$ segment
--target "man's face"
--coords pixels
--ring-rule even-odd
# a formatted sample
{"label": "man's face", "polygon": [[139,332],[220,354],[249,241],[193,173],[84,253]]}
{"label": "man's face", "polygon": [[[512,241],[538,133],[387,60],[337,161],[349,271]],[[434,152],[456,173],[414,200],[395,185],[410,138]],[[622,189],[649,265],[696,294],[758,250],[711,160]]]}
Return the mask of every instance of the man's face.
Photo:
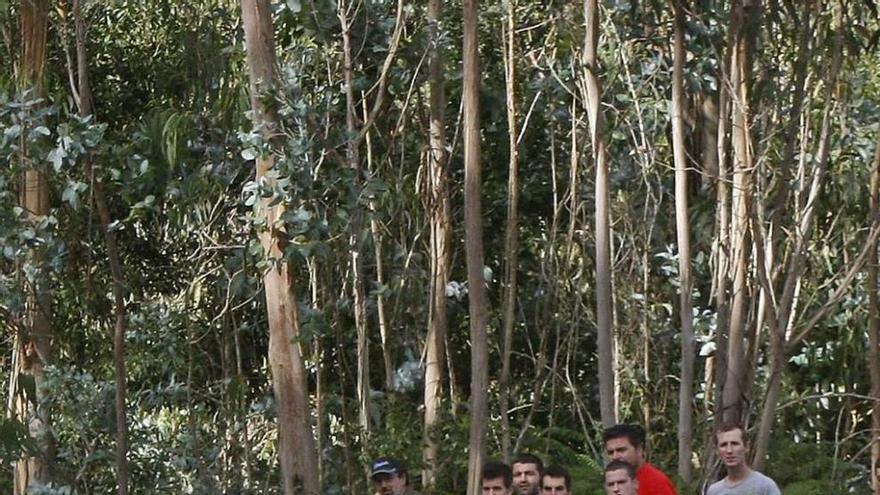
{"label": "man's face", "polygon": [[622,460],[632,465],[638,469],[644,462],[644,450],[640,447],[636,449],[627,437],[620,437],[607,440],[605,444],[605,449],[609,458],[613,460]]}
{"label": "man's face", "polygon": [[515,492],[519,495],[538,495],[538,487],[540,480],[540,476],[537,465],[533,463],[516,463],[512,465],[513,477],[513,487]]}
{"label": "man's face", "polygon": [[626,469],[621,469],[617,470],[609,471],[605,473],[605,487],[607,495],[635,495],[637,492],[638,482],[630,477]]}
{"label": "man's face", "polygon": [[506,486],[504,477],[497,477],[499,478],[487,479],[483,479],[481,483],[482,488],[481,489],[482,495],[510,495],[512,491],[512,487]]}
{"label": "man's face", "polygon": [[380,495],[397,495],[402,494],[406,486],[406,477],[399,474],[393,473],[381,473],[376,475],[372,479],[373,483],[374,493]]}
{"label": "man's face", "polygon": [[718,454],[727,468],[736,467],[746,464],[747,447],[744,441],[742,429],[736,429],[725,432],[717,433],[716,437]]}
{"label": "man's face", "polygon": [[542,480],[541,495],[571,495],[570,489],[566,485],[564,477],[554,477],[545,475]]}

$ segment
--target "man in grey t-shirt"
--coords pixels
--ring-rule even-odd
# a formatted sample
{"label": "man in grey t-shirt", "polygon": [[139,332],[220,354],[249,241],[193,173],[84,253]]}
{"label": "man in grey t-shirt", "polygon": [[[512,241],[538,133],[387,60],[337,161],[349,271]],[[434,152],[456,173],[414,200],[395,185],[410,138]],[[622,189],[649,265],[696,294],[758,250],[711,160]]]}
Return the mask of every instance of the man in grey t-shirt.
{"label": "man in grey t-shirt", "polygon": [[725,478],[711,485],[705,495],[781,495],[780,490],[772,479],[757,471],[752,470],[747,463],[748,443],[745,437],[744,429],[741,424],[732,423],[730,424],[722,424],[716,431],[714,437],[718,455],[726,467],[727,473]]}

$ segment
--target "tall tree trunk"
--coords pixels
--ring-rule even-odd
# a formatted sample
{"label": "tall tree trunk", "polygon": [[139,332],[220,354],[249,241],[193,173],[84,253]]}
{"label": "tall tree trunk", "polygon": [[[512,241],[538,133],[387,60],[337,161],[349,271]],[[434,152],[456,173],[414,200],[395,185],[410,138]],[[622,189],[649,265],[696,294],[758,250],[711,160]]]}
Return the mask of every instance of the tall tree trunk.
{"label": "tall tree trunk", "polygon": [[463,121],[465,181],[464,194],[465,205],[464,209],[471,345],[471,406],[467,495],[477,495],[480,491],[480,474],[485,454],[486,425],[488,417],[487,391],[488,387],[488,347],[486,326],[488,318],[488,305],[484,266],[482,233],[479,101],[480,76],[477,33],[478,15],[478,0],[464,0],[463,5]]}
{"label": "tall tree trunk", "polygon": [[[715,262],[713,274],[713,280],[717,327],[715,340],[716,348],[714,356],[715,386],[714,390],[715,402],[715,419],[717,424],[723,417],[723,392],[727,371],[727,357],[729,334],[728,315],[729,309],[728,286],[728,278],[730,258],[730,200],[727,158],[728,153],[727,128],[730,101],[728,88],[723,83],[719,89],[717,145],[718,165],[718,174],[716,192],[716,233],[713,247]],[[715,451],[713,443],[706,446],[704,452],[710,455]],[[725,81],[727,76],[722,73],[720,79]]]}
{"label": "tall tree trunk", "polygon": [[[18,357],[15,363],[20,367],[12,372],[17,376],[29,377],[34,385],[35,394],[30,396],[20,389],[11,391],[16,400],[14,413],[19,421],[26,425],[39,450],[38,454],[17,461],[14,472],[14,493],[25,494],[29,483],[45,484],[51,482],[55,451],[55,444],[47,411],[39,405],[45,397],[45,367],[54,359],[53,342],[54,332],[51,326],[51,294],[46,283],[46,277],[38,277],[32,285],[26,288],[25,333],[16,340]],[[19,89],[31,91],[31,97],[41,97],[44,92],[44,75],[46,63],[49,2],[45,0],[22,1],[19,10],[20,18],[21,52],[19,74]],[[26,143],[22,137],[19,155],[24,175],[24,183],[20,201],[28,213],[30,221],[36,223],[49,214],[49,199],[47,177],[31,161]],[[31,262],[38,266],[44,263],[46,255],[41,247],[34,247],[31,253]]]}
{"label": "tall tree trunk", "polygon": [[[325,359],[324,350],[321,336],[315,336],[313,357],[316,370],[315,377],[316,386],[315,390],[316,436],[316,451],[320,453],[324,451],[324,438],[325,424],[327,420],[325,411],[326,405],[325,393],[326,381],[326,366],[330,363],[330,359]],[[322,306],[319,288],[319,273],[317,260],[313,258],[308,261],[309,284],[310,290],[310,301],[312,310],[319,311]],[[324,472],[323,456],[317,455],[317,465],[319,486],[323,486]]]}
{"label": "tall tree trunk", "polygon": [[[392,352],[391,335],[387,314],[385,297],[380,291],[376,298],[376,305],[379,330],[382,347],[384,374],[385,382],[384,387],[386,392],[391,392],[394,386],[393,381],[394,376]],[[377,205],[375,201],[370,199],[370,210],[372,214],[369,219],[371,236],[374,250],[375,268],[377,284],[381,287],[385,286],[383,255],[382,250],[382,236],[379,223],[376,217],[377,213]],[[376,172],[373,163],[372,138],[368,128],[365,137],[367,172],[372,175]],[[362,92],[362,105],[363,117],[366,121],[369,117],[366,95]]]}
{"label": "tall tree trunk", "polygon": [[[114,231],[110,229],[111,220],[102,181],[94,179],[92,158],[88,157],[85,165],[89,176],[93,178],[93,194],[104,239],[111,271],[114,315],[113,352],[115,386],[117,494],[127,495],[129,482],[127,457],[129,440],[128,435],[126,401],[127,382],[125,356],[125,336],[127,328],[127,310],[125,300],[126,284],[119,252]],[[73,13],[76,30],[76,42],[79,114],[82,118],[93,114],[93,101],[90,85],[86,44],[86,28],[81,9],[81,0],[73,0]]]}
{"label": "tall tree trunk", "polygon": [[[878,469],[880,465],[880,290],[878,290],[878,266],[880,266],[880,243],[872,248],[867,271],[867,289],[869,296],[868,312],[869,316],[869,360],[871,383],[871,396],[874,401],[872,407],[871,464],[871,481],[875,495],[880,495],[880,479]],[[880,223],[880,139],[877,140],[871,175],[870,190],[870,216],[874,224]]]}
{"label": "tall tree trunk", "polygon": [[597,0],[585,0],[584,7],[586,22],[585,45],[583,56],[584,75],[587,97],[587,107],[590,126],[592,152],[596,175],[595,180],[596,300],[600,404],[601,420],[605,428],[617,423],[617,411],[615,395],[614,351],[613,347],[610,231],[609,188],[607,154],[603,134],[604,126],[601,108],[601,89],[598,76],[598,64],[597,51],[599,36],[599,10]]}
{"label": "tall tree trunk", "polygon": [[[363,216],[359,205],[354,205],[351,217],[349,239],[349,251],[351,264],[353,305],[357,338],[357,393],[359,405],[359,424],[364,435],[368,437],[371,431],[369,347],[362,252],[362,228]],[[344,89],[346,101],[346,128],[350,137],[357,133],[355,100],[353,85],[354,80],[349,15],[348,10],[353,8],[345,2],[339,2],[338,15],[341,25],[343,45],[343,65]],[[359,140],[349,139],[346,145],[346,160],[348,165],[354,172],[355,181],[354,188],[357,192],[360,187],[360,173]]]}
{"label": "tall tree trunk", "polygon": [[672,116],[673,148],[675,167],[675,197],[676,225],[679,261],[679,282],[680,300],[679,309],[681,324],[681,361],[678,420],[678,474],[686,484],[692,481],[692,466],[691,462],[693,431],[693,391],[695,348],[691,294],[692,283],[688,210],[688,174],[685,144],[683,72],[685,53],[684,39],[685,19],[685,9],[684,0],[674,0],[674,35],[672,89]]}
{"label": "tall tree trunk", "polygon": [[[291,268],[283,258],[286,234],[278,228],[284,209],[283,204],[271,205],[271,198],[264,198],[261,204],[265,222],[264,230],[259,236],[267,257],[273,260],[273,266],[263,275],[269,324],[269,343],[268,358],[273,380],[273,389],[278,409],[278,436],[283,492],[287,495],[298,493],[316,495],[320,492],[314,438],[312,433],[308,399],[308,384],[302,356],[298,341],[300,331]],[[267,140],[271,140],[278,122],[277,117],[265,99],[265,91],[275,84],[275,57],[271,10],[268,0],[241,0],[242,14],[250,79],[251,102],[255,125],[260,126]],[[275,165],[272,155],[257,159],[256,180],[265,180],[271,188],[276,180],[266,173]]]}
{"label": "tall tree trunk", "polygon": [[748,230],[752,167],[749,126],[749,100],[747,79],[749,60],[744,25],[744,11],[743,0],[733,0],[731,20],[732,40],[730,69],[731,107],[733,158],[733,184],[731,226],[732,270],[733,280],[727,344],[727,367],[723,393],[723,416],[726,421],[739,421],[744,413],[744,399],[745,353],[744,349],[748,291],[748,264],[750,245]]}
{"label": "tall tree trunk", "polygon": [[518,216],[518,163],[515,67],[515,28],[516,0],[506,0],[506,17],[502,29],[502,44],[504,48],[504,66],[508,131],[509,161],[507,220],[504,254],[504,291],[502,313],[503,342],[502,347],[502,368],[499,383],[499,401],[501,420],[502,454],[505,460],[509,460],[510,450],[509,400],[510,394],[510,362],[513,331],[516,321],[515,317],[517,284]]}
{"label": "tall tree trunk", "polygon": [[430,255],[431,297],[426,347],[424,404],[425,408],[424,423],[423,475],[422,480],[424,491],[431,494],[435,485],[439,459],[435,431],[438,425],[442,394],[442,383],[447,327],[446,287],[449,277],[449,234],[451,227],[448,181],[445,124],[445,104],[443,51],[440,27],[443,0],[430,0],[428,10],[430,48],[429,77],[430,149],[427,156],[429,164],[430,187],[428,208],[430,219]]}

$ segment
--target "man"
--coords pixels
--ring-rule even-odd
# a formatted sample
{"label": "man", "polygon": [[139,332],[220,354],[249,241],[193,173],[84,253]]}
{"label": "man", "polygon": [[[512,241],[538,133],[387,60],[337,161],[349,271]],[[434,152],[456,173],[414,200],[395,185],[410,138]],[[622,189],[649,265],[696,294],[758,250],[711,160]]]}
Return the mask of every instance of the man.
{"label": "man", "polygon": [[725,466],[727,473],[725,478],[711,485],[707,491],[707,495],[781,495],[778,487],[772,479],[749,467],[747,461],[749,445],[745,435],[743,426],[738,423],[727,423],[719,426],[716,430],[714,437],[717,453]]}
{"label": "man", "polygon": [[371,477],[374,495],[419,495],[409,485],[409,481],[406,468],[403,463],[395,459],[389,458],[378,458],[372,463]]}
{"label": "man", "polygon": [[541,495],[571,495],[571,477],[567,470],[559,466],[551,465],[544,470],[541,480]]}
{"label": "man", "polygon": [[604,474],[604,484],[607,495],[636,495],[639,489],[639,483],[636,478],[636,468],[631,464],[622,460],[613,460],[605,467]]}
{"label": "man", "polygon": [[482,495],[511,495],[512,491],[513,477],[511,469],[508,465],[495,461],[490,461],[483,465],[481,473],[481,491]]}
{"label": "man", "polygon": [[635,469],[635,479],[638,483],[638,495],[676,495],[675,487],[668,477],[658,469],[646,461],[644,448],[645,438],[644,430],[637,425],[619,424],[605,430],[603,438],[607,455],[613,460],[622,460],[632,465]]}
{"label": "man", "polygon": [[525,453],[521,453],[514,458],[511,464],[513,479],[513,487],[515,495],[538,495],[543,471],[543,463],[537,456]]}

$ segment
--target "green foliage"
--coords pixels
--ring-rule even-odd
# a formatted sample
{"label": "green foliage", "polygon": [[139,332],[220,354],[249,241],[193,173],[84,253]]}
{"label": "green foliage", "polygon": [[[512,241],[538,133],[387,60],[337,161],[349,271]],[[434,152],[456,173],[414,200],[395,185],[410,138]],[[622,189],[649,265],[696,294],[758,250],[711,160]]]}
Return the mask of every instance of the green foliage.
{"label": "green foliage", "polygon": [[[781,439],[773,442],[770,452],[772,456],[766,473],[774,479],[786,495],[801,495],[825,493],[840,494],[858,492],[861,486],[869,484],[868,474],[865,468],[855,463],[835,458],[835,447],[831,442],[815,443],[799,443]],[[791,467],[797,465],[797,470]]]}

